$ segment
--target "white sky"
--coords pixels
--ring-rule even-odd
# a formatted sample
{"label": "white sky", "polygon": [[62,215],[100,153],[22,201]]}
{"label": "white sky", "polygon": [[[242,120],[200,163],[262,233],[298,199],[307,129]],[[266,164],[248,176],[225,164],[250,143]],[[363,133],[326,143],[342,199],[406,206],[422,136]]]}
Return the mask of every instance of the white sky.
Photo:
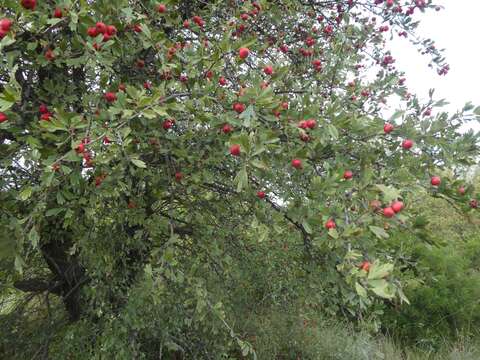
{"label": "white sky", "polygon": [[[391,46],[392,54],[396,60],[396,67],[406,72],[406,84],[412,93],[416,94],[423,99],[427,99],[429,88],[435,88],[434,98],[439,99],[444,98],[451,104],[445,109],[452,111],[463,107],[466,102],[471,101],[475,106],[480,106],[480,0],[436,0],[435,3],[445,7],[440,12],[430,11],[420,17],[421,22],[418,29],[418,34],[430,38],[435,41],[436,47],[445,49],[444,54],[450,67],[449,73],[445,76],[439,76],[434,69],[428,67],[428,56],[422,56],[408,40],[395,36]],[[480,123],[472,123],[473,129],[480,131]]]}

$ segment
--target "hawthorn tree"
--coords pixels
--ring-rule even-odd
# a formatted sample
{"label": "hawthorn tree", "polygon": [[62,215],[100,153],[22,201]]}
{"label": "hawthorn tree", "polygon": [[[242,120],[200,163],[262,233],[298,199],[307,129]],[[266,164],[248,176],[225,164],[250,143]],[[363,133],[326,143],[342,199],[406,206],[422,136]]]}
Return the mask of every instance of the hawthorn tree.
{"label": "hawthorn tree", "polygon": [[[389,37],[403,36],[430,58],[432,70],[446,76],[449,67],[432,41],[416,35],[417,16],[440,9],[427,0],[256,0],[92,1],[3,0],[0,24],[0,174],[1,271],[8,285],[3,295],[25,293],[53,324],[63,308],[69,319],[46,334],[39,351],[59,356],[118,356],[122,358],[153,357],[170,351],[191,358],[210,358],[219,345],[227,355],[238,345],[244,356],[255,351],[229,321],[232,294],[246,285],[238,281],[238,268],[254,272],[252,263],[307,283],[319,291],[318,306],[328,312],[358,319],[369,317],[376,301],[407,302],[395,272],[403,261],[379,245],[394,231],[415,231],[420,225],[410,196],[421,188],[450,202],[460,212],[476,211],[479,195],[460,175],[479,157],[478,134],[459,132],[460,127],[480,114],[470,103],[452,116],[440,110],[445,103],[432,97],[424,103],[408,91],[409,80],[395,65],[395,55],[386,50]],[[280,248],[292,257],[269,256]],[[216,334],[217,339],[207,340],[207,334]]]}

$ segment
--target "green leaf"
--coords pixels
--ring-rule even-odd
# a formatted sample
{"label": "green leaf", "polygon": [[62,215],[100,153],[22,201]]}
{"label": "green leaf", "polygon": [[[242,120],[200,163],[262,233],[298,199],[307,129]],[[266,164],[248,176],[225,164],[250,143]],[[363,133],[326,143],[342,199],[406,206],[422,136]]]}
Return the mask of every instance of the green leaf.
{"label": "green leaf", "polygon": [[306,220],[305,219],[302,223],[302,225],[304,229],[308,234],[312,234],[313,232],[310,226]]}
{"label": "green leaf", "polygon": [[330,135],[333,139],[333,140],[337,140],[339,136],[339,133],[337,129],[334,125],[329,124],[327,127],[327,130]]}
{"label": "green leaf", "polygon": [[37,248],[40,238],[40,237],[35,227],[32,227],[32,228],[29,233],[28,238],[33,247],[33,248]]}
{"label": "green leaf", "polygon": [[328,232],[329,236],[330,236],[335,239],[338,239],[339,235],[337,230],[334,228],[331,229],[330,228]]}
{"label": "green leaf", "polygon": [[236,189],[237,193],[241,192],[248,184],[248,178],[246,166],[244,166],[238,173],[235,179],[236,184],[237,182],[237,187]]}
{"label": "green leaf", "polygon": [[355,284],[355,288],[358,295],[364,298],[367,298],[367,293],[366,289],[357,282]]}
{"label": "green leaf", "polygon": [[263,162],[259,160],[253,160],[249,163],[251,163],[251,165],[257,168],[264,170],[268,170],[268,166]]}
{"label": "green leaf", "polygon": [[132,158],[131,161],[133,164],[139,168],[147,168],[147,166],[144,161],[140,160],[141,159]]}
{"label": "green leaf", "polygon": [[377,262],[375,262],[371,267],[368,276],[368,280],[371,280],[382,279],[386,277],[392,272],[393,268],[393,264],[381,264]]}
{"label": "green leaf", "polygon": [[378,296],[385,299],[391,299],[394,297],[394,293],[392,288],[389,283],[385,280],[381,279],[383,280],[375,280],[371,282],[370,283],[371,288],[370,289]]}
{"label": "green leaf", "polygon": [[400,194],[398,190],[390,186],[386,186],[381,184],[377,184],[376,186],[383,194],[384,199],[387,203],[391,202],[400,198]]}
{"label": "green leaf", "polygon": [[27,200],[32,194],[32,188],[30,187],[26,187],[20,192],[19,197],[20,200],[23,201]]}
{"label": "green leaf", "polygon": [[383,228],[375,226],[369,226],[369,228],[372,232],[373,233],[380,239],[388,239],[389,237],[389,235]]}

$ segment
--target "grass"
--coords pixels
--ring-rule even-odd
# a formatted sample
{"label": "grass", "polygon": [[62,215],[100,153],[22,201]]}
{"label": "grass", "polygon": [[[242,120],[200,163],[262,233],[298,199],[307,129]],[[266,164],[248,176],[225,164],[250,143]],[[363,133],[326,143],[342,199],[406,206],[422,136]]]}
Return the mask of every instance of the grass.
{"label": "grass", "polygon": [[307,320],[305,316],[278,312],[270,312],[262,315],[253,317],[242,324],[243,332],[255,349],[258,360],[416,360],[480,360],[480,343],[470,339],[461,339],[455,344],[445,343],[440,350],[433,352],[426,352],[419,349],[401,347],[393,339],[383,336],[374,337],[365,332],[357,331],[346,324],[324,320],[317,318],[313,320],[311,316]]}

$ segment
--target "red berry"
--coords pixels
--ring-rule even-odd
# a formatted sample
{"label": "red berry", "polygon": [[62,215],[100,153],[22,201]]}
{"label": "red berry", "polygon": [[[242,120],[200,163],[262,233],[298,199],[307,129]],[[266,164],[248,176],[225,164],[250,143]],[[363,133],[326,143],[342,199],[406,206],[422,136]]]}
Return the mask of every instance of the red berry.
{"label": "red berry", "polygon": [[53,15],[54,18],[62,18],[63,16],[62,10],[61,9],[57,7],[58,8],[55,8]]}
{"label": "red berry", "polygon": [[240,114],[241,113],[245,110],[245,105],[242,103],[234,103],[233,108],[233,110]]}
{"label": "red berry", "polygon": [[178,183],[179,182],[183,179],[183,174],[180,172],[176,172],[175,175],[175,179]]}
{"label": "red berry", "polygon": [[303,132],[300,135],[300,139],[305,142],[307,142],[311,140],[311,137],[307,134]]}
{"label": "red berry", "polygon": [[241,152],[241,148],[240,145],[236,144],[235,144],[230,147],[230,154],[234,156],[239,156]]}
{"label": "red berry", "polygon": [[167,10],[166,5],[162,4],[158,4],[157,7],[157,11],[160,13],[165,13]]}
{"label": "red berry", "polygon": [[250,52],[248,48],[240,48],[238,53],[240,58],[242,59],[246,59],[248,56]]}
{"label": "red berry", "polygon": [[265,69],[263,70],[266,75],[272,75],[273,73],[273,67],[271,66],[267,66],[263,68]]}
{"label": "red berry", "polygon": [[105,23],[101,22],[97,22],[95,26],[97,31],[99,32],[97,33],[105,34],[107,30],[107,27]]}
{"label": "red berry", "polygon": [[120,85],[119,83],[118,90],[121,91],[125,92],[126,90],[126,85],[122,83]]}
{"label": "red berry", "polygon": [[262,191],[258,191],[257,193],[257,197],[261,199],[264,199],[266,197],[266,193]]}
{"label": "red berry", "polygon": [[108,25],[106,30],[107,34],[111,36],[115,36],[117,32],[117,30],[115,26],[113,25]]}
{"label": "red berry", "polygon": [[226,81],[225,77],[221,76],[223,77],[220,77],[218,83],[219,81],[219,85],[224,86],[227,84],[227,79]]}
{"label": "red berry", "polygon": [[310,119],[306,121],[306,124],[307,128],[312,129],[314,129],[316,126],[316,120],[312,119]]}
{"label": "red berry", "polygon": [[302,167],[302,161],[299,159],[293,159],[291,163],[292,167],[293,167],[297,169],[301,169]]}
{"label": "red berry", "polygon": [[21,6],[26,9],[33,10],[35,9],[36,5],[36,0],[21,0]]}
{"label": "red berry", "polygon": [[392,218],[395,214],[395,212],[392,207],[388,207],[383,209],[383,215],[388,218]]}
{"label": "red berry", "polygon": [[388,123],[387,122],[384,126],[384,133],[387,134],[388,134],[394,130],[394,126],[392,124]]}
{"label": "red berry", "polygon": [[345,180],[349,180],[353,178],[353,174],[352,171],[348,170],[346,171],[345,171],[343,176]]}
{"label": "red berry", "polygon": [[367,261],[364,261],[360,266],[361,269],[367,272],[369,272],[371,265],[371,263]]}
{"label": "red berry", "polygon": [[233,129],[231,125],[227,124],[225,124],[222,128],[223,133],[227,134],[231,132],[232,130],[233,132]]}
{"label": "red berry", "polygon": [[284,110],[288,110],[289,106],[288,102],[283,102],[282,105],[281,105]]}
{"label": "red berry", "polygon": [[51,49],[47,49],[45,53],[45,55],[44,55],[46,60],[51,61],[55,59],[55,56],[52,50]]}
{"label": "red berry", "polygon": [[183,23],[183,27],[187,29],[190,27],[190,24],[188,20],[185,20]]}
{"label": "red berry", "polygon": [[473,209],[477,209],[478,207],[478,201],[476,199],[472,199],[469,203],[470,207]]}
{"label": "red berry", "polygon": [[92,37],[96,37],[98,35],[98,31],[96,27],[89,27],[87,30],[87,32],[88,36]]}
{"label": "red berry", "polygon": [[329,219],[325,224],[325,228],[328,230],[337,228],[336,227],[336,224],[334,220],[333,219]]}
{"label": "red berry", "polygon": [[437,176],[433,176],[431,179],[431,184],[434,186],[439,186],[441,183],[441,178]]}
{"label": "red berry", "polygon": [[0,123],[2,123],[8,120],[8,116],[5,113],[1,112],[0,113]]}
{"label": "red berry", "polygon": [[461,195],[464,195],[466,192],[465,188],[462,186],[458,189],[458,193]]}
{"label": "red berry", "polygon": [[84,153],[85,149],[85,145],[82,143],[80,143],[75,149],[75,150],[77,153],[78,154]]}
{"label": "red berry", "polygon": [[413,141],[409,139],[405,139],[402,143],[402,147],[403,149],[408,150],[412,148],[413,146]]}
{"label": "red berry", "polygon": [[168,119],[164,121],[162,125],[163,129],[167,130],[173,127],[174,124],[172,120]]}
{"label": "red berry", "polygon": [[48,108],[45,104],[41,104],[39,107],[39,112],[42,114],[48,113],[49,112]]}
{"label": "red berry", "polygon": [[52,114],[48,112],[43,114],[42,114],[40,118],[41,120],[46,121],[50,121],[50,119],[52,115]]}
{"label": "red berry", "polygon": [[0,20],[0,29],[6,31],[4,32],[8,32],[10,29],[12,25],[12,21],[9,19],[5,18]]}
{"label": "red berry", "polygon": [[392,203],[391,207],[395,213],[397,213],[401,211],[404,207],[404,206],[403,202],[399,201],[396,201]]}
{"label": "red berry", "polygon": [[108,93],[105,93],[104,97],[107,102],[111,103],[117,100],[117,97],[115,93],[111,92],[106,92]]}

